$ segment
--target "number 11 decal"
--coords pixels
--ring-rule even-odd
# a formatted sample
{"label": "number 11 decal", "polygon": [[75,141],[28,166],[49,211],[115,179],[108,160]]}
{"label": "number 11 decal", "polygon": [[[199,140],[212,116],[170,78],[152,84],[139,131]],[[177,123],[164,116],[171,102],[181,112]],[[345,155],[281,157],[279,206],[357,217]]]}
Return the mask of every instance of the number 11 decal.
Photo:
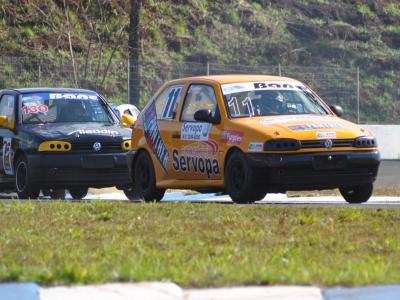
{"label": "number 11 decal", "polygon": [[177,101],[179,98],[180,92],[181,94],[182,87],[176,87],[178,88],[174,88],[169,92],[167,102],[165,106],[164,110],[162,114],[162,118],[165,119],[172,119],[173,117],[173,112],[175,111],[176,107]]}
{"label": "number 11 decal", "polygon": [[255,115],[254,110],[254,108],[250,97],[246,97],[242,102],[242,105],[247,107],[248,113],[249,111],[250,116],[254,116]]}
{"label": "number 11 decal", "polygon": [[233,115],[240,115],[240,112],[237,98],[235,97],[231,98],[228,102],[228,104],[229,108],[233,109]]}

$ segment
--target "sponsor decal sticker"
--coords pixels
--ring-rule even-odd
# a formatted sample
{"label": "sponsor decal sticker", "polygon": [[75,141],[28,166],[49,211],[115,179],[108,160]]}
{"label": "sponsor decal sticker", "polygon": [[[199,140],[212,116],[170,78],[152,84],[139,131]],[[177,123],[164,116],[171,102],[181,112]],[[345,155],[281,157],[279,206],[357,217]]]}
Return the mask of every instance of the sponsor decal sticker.
{"label": "sponsor decal sticker", "polygon": [[13,175],[14,173],[13,168],[13,164],[12,162],[14,154],[12,148],[12,139],[10,138],[5,137],[4,139],[3,137],[3,165],[5,174],[9,175]]}
{"label": "sponsor decal sticker", "polygon": [[[309,121],[318,122],[316,121],[330,122],[329,117],[321,117],[302,115],[298,115],[300,116],[287,116],[277,117],[262,119],[260,120],[260,124],[266,125],[271,124],[286,123],[290,122],[303,121]],[[334,123],[336,125],[342,127],[342,125]]]}
{"label": "sponsor decal sticker", "polygon": [[310,130],[327,129],[331,129],[340,128],[344,127],[340,124],[332,123],[328,123],[324,124],[315,124],[297,125],[289,126],[287,127],[293,131],[305,131]]}
{"label": "sponsor decal sticker", "polygon": [[240,145],[243,139],[243,132],[227,130],[224,131],[223,130],[221,134],[222,142],[227,144],[230,145]]}
{"label": "sponsor decal sticker", "polygon": [[263,143],[257,142],[251,142],[248,147],[248,151],[253,152],[259,152],[263,151]]}
{"label": "sponsor decal sticker", "polygon": [[181,140],[206,141],[207,141],[212,124],[208,123],[189,122],[185,122],[182,126],[181,131]]}
{"label": "sponsor decal sticker", "polygon": [[213,140],[196,142],[193,143],[182,147],[181,152],[182,155],[192,156],[203,157],[212,157],[217,155],[219,148],[218,143]]}
{"label": "sponsor decal sticker", "polygon": [[[25,101],[40,101],[44,99],[40,96],[41,94],[37,95],[25,96],[22,96],[22,100]],[[36,103],[31,103],[34,104]]]}
{"label": "sponsor decal sticker", "polygon": [[335,139],[336,137],[336,132],[317,132],[316,135],[317,139]]}
{"label": "sponsor decal sticker", "polygon": [[197,173],[206,174],[208,179],[210,179],[212,175],[219,176],[221,174],[219,165],[218,161],[216,157],[208,156],[203,157],[203,156],[190,155],[189,153],[185,152],[178,153],[180,152],[176,149],[174,149],[172,154],[173,156],[173,167],[175,171],[180,172],[180,171],[185,172]]}
{"label": "sponsor decal sticker", "polygon": [[98,135],[115,136],[119,136],[120,134],[118,131],[105,129],[80,129],[69,132],[67,135]]}
{"label": "sponsor decal sticker", "polygon": [[145,138],[147,143],[151,150],[157,158],[165,171],[167,166],[169,155],[165,145],[162,139],[158,125],[156,111],[155,100],[153,99],[149,104],[147,108],[143,111],[142,115],[142,119],[144,131]]}
{"label": "sponsor decal sticker", "polygon": [[193,173],[206,174],[209,180],[212,176],[220,176],[221,174],[220,168],[218,160],[216,156],[218,152],[219,148],[218,143],[212,139],[208,141],[197,141],[188,145],[184,146],[181,150],[175,149],[173,151],[173,161],[172,165],[174,170],[177,172],[184,172]]}
{"label": "sponsor decal sticker", "polygon": [[52,100],[84,100],[98,100],[98,98],[97,94],[93,93],[38,93],[36,94],[27,94],[22,96],[22,101],[33,101]]}
{"label": "sponsor decal sticker", "polygon": [[298,90],[309,91],[305,86],[298,82],[274,82],[245,82],[241,83],[225,84],[221,85],[222,91],[225,96],[232,93],[236,93],[249,91],[260,90]]}
{"label": "sponsor decal sticker", "polygon": [[93,94],[72,93],[51,93],[49,94],[49,98],[50,100],[59,99],[69,99],[88,100],[96,100],[98,99],[97,95]]}

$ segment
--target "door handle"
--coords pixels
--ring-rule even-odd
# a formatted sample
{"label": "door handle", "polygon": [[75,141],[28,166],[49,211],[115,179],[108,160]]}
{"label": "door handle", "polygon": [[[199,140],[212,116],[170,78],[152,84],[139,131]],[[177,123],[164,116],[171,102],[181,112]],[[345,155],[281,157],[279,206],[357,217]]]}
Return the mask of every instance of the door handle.
{"label": "door handle", "polygon": [[181,137],[181,135],[179,134],[172,134],[172,138],[175,139],[180,139]]}

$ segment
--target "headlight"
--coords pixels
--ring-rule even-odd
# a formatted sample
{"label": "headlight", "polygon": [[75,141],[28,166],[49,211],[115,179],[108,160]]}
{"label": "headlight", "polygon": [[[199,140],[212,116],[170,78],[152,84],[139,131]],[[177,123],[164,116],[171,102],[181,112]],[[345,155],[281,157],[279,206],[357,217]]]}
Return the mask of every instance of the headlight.
{"label": "headlight", "polygon": [[359,148],[368,148],[377,147],[377,142],[375,138],[376,137],[368,136],[364,136],[362,137],[356,138],[353,144],[354,147]]}
{"label": "headlight", "polygon": [[40,152],[63,152],[70,151],[72,148],[71,143],[63,141],[45,141],[40,144],[38,150]]}
{"label": "headlight", "polygon": [[292,151],[297,150],[301,148],[301,145],[299,141],[294,139],[272,139],[274,140],[267,141],[264,145],[264,151]]}
{"label": "headlight", "polygon": [[126,139],[128,140],[124,140],[121,144],[121,147],[123,151],[127,151],[131,150],[131,139]]}

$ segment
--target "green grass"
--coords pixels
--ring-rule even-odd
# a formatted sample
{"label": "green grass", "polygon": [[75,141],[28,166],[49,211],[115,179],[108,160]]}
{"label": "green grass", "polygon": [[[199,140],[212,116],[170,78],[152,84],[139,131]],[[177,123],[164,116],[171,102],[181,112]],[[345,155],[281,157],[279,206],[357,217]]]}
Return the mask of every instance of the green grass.
{"label": "green grass", "polygon": [[399,283],[400,279],[400,210],[382,209],[279,207],[264,205],[250,205],[194,204],[187,203],[141,204],[95,201],[91,203],[50,202],[8,203],[0,204],[0,281],[31,280],[43,284],[89,283],[119,281],[170,280],[186,287],[198,287],[261,284],[311,284],[324,286]]}

